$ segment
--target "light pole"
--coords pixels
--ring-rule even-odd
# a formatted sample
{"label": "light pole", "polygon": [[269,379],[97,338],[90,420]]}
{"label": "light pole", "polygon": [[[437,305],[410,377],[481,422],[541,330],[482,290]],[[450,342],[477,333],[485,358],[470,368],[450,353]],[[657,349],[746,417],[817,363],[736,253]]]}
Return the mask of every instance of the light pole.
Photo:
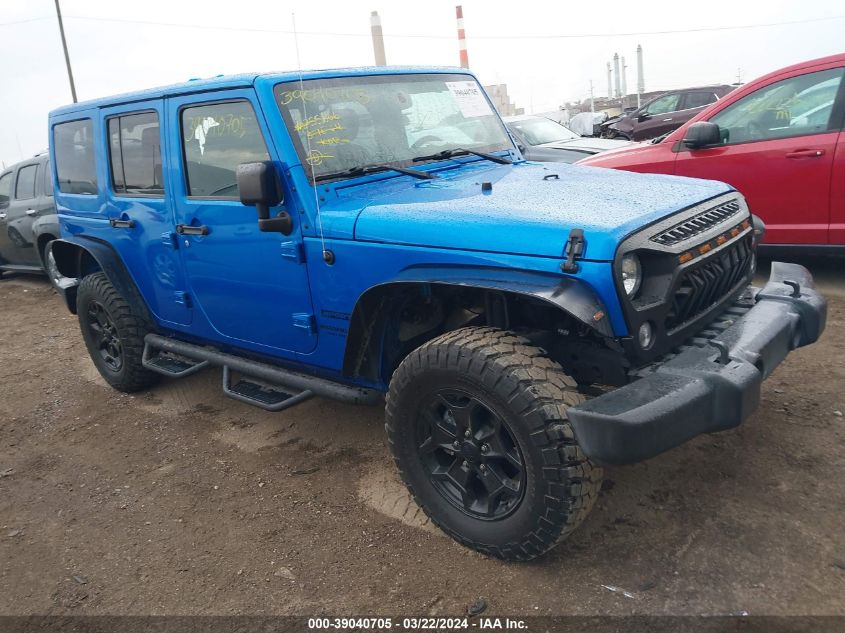
{"label": "light pole", "polygon": [[56,11],[57,15],[62,44],[66,65],[73,102],[77,104],[77,98],[75,86],[65,35],[60,7],[59,0],[55,0]]}

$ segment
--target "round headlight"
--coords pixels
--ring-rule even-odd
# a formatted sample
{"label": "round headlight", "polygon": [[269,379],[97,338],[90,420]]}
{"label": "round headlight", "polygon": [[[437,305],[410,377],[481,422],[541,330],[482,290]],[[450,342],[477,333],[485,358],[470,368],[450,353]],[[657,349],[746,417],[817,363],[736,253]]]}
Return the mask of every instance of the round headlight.
{"label": "round headlight", "polygon": [[628,254],[623,257],[621,265],[621,271],[623,287],[628,297],[634,297],[640,287],[642,279],[642,272],[639,258],[634,254]]}

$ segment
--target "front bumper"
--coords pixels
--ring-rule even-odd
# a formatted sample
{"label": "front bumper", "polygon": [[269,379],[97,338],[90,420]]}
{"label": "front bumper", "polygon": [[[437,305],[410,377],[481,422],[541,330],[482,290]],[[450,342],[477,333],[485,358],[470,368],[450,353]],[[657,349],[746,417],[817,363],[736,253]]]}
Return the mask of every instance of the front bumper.
{"label": "front bumper", "polygon": [[616,464],[632,463],[655,456],[700,434],[733,428],[754,412],[759,404],[761,383],[793,349],[815,342],[824,330],[826,318],[826,301],[815,289],[811,274],[803,266],[773,261],[769,281],[762,290],[754,288],[707,329],[674,354],[646,368],[637,381],[570,409],[569,417],[582,450],[595,461]]}

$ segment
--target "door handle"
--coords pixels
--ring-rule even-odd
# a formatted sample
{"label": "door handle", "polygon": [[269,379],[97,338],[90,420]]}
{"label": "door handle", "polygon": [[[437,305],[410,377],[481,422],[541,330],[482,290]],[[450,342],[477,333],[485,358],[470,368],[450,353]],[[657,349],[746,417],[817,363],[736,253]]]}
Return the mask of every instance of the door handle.
{"label": "door handle", "polygon": [[26,215],[31,217],[37,215],[37,211],[34,209],[27,209],[26,211]]}
{"label": "door handle", "polygon": [[204,225],[196,226],[181,224],[176,224],[176,232],[181,235],[200,235],[204,236],[209,234],[210,232],[208,227]]}
{"label": "door handle", "polygon": [[112,228],[134,228],[135,224],[135,221],[130,219],[120,219],[110,218],[109,222]]}
{"label": "door handle", "polygon": [[822,156],[826,153],[824,149],[806,149],[802,150],[798,150],[786,153],[786,157],[795,159],[800,158],[817,158]]}
{"label": "door handle", "polygon": [[673,120],[673,118],[669,117],[671,118],[665,118],[661,121],[666,122],[672,122]]}

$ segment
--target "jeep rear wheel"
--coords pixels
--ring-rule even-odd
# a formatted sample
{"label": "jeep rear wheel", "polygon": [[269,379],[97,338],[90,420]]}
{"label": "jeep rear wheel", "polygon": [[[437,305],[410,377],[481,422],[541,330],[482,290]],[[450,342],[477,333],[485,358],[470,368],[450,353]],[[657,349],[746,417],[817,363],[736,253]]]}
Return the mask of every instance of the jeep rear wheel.
{"label": "jeep rear wheel", "polygon": [[149,325],[143,320],[132,314],[130,306],[116,290],[103,272],[99,272],[84,277],[77,291],[77,312],[83,338],[93,362],[104,379],[114,388],[126,392],[136,392],[150,387],[160,379],[159,375],[144,368],[141,361],[144,347],[144,337],[150,330]]}
{"label": "jeep rear wheel", "polygon": [[460,329],[438,337],[412,352],[400,365],[391,380],[386,409],[386,428],[390,447],[402,477],[418,504],[437,525],[463,545],[504,559],[529,560],[546,552],[572,532],[588,513],[597,497],[603,472],[582,454],[565,412],[583,400],[573,380],[564,373],[561,367],[524,339],[508,332],[487,327]]}

